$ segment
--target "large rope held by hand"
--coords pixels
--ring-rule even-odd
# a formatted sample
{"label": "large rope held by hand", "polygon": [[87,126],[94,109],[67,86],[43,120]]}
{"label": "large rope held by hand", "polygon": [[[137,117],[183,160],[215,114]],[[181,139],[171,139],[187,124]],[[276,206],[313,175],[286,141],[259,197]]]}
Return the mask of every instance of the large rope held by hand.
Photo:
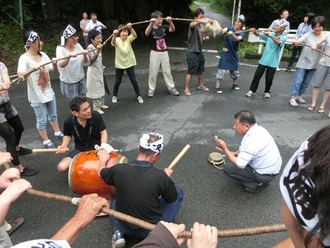
{"label": "large rope held by hand", "polygon": [[[269,233],[286,231],[286,228],[284,224],[274,224],[272,225],[268,225],[245,228],[236,229],[218,230],[218,237],[221,238],[231,237],[248,236]],[[147,230],[153,230],[155,227],[155,225],[142,220],[123,213],[119,212],[115,210],[103,207],[100,212],[126,222],[140,227]],[[71,203],[77,205],[79,204],[80,198],[66,196],[37,190],[33,189],[29,189],[26,193],[44,198],[59,200]],[[179,236],[181,238],[192,238],[192,232],[187,230],[182,232]]]}

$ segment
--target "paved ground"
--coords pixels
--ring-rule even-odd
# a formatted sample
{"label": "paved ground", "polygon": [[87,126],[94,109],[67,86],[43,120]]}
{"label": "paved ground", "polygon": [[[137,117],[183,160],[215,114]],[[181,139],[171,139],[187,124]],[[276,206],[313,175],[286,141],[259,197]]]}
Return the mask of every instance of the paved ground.
{"label": "paved ground", "polygon": [[[128,78],[124,78],[119,94],[117,104],[112,104],[108,95],[105,102],[111,106],[103,116],[108,128],[111,146],[122,149],[127,159],[134,159],[137,153],[138,138],[145,132],[159,132],[165,135],[165,149],[156,167],[166,168],[186,144],[190,144],[191,148],[174,169],[173,180],[185,189],[185,199],[176,221],[190,227],[196,221],[213,225],[221,229],[239,228],[278,223],[281,222],[279,210],[282,201],[278,185],[278,177],[265,192],[255,195],[248,194],[238,185],[208,163],[207,156],[216,149],[213,139],[215,133],[229,143],[229,148],[236,149],[242,138],[236,135],[232,129],[234,113],[245,108],[255,113],[258,123],[268,129],[275,139],[278,145],[285,164],[304,139],[321,127],[329,123],[329,118],[324,114],[307,112],[307,104],[294,109],[288,105],[288,91],[294,74],[281,71],[276,72],[271,98],[266,100],[262,96],[264,85],[263,79],[257,94],[251,98],[244,97],[254,74],[256,61],[240,60],[250,66],[243,65],[240,67],[241,77],[239,84],[242,90],[236,91],[231,90],[231,81],[228,76],[222,86],[223,94],[219,95],[213,91],[218,59],[215,53],[205,53],[207,66],[204,75],[205,85],[211,89],[208,93],[197,90],[196,77],[192,83],[192,96],[188,97],[183,95],[183,82],[186,72],[185,50],[169,50],[173,75],[181,95],[177,97],[168,94],[161,74],[159,75],[155,97],[151,99],[147,98],[148,58],[150,49],[139,42],[134,47],[138,63],[136,70],[137,77],[145,101],[143,105],[138,104]],[[73,214],[76,207],[66,203],[24,195],[12,206],[8,219],[13,219],[22,215],[26,220],[25,225],[11,236],[14,243],[30,239],[51,237]],[[33,154],[21,158],[22,164],[27,165],[39,170],[39,174],[28,179],[36,189],[67,195],[74,196],[68,185],[67,174],[57,173],[56,166],[63,156],[52,154]],[[26,96],[26,86],[22,83],[10,89],[12,102],[17,108],[25,126],[22,142],[23,147],[38,148],[42,145],[35,127],[35,118]],[[112,229],[107,217],[103,217],[94,221],[78,238],[73,247],[110,247]],[[286,233],[280,233],[246,237],[228,238],[219,240],[219,247],[270,247],[280,240],[286,237]],[[58,100],[58,111],[60,123],[69,115],[68,100],[60,95],[59,82],[55,79],[53,84]],[[111,89],[115,80],[113,66],[114,54],[112,48],[106,48],[104,54],[108,83]],[[186,34],[184,30],[170,39],[169,46],[174,47],[186,47],[185,40]],[[204,48],[214,50],[219,38],[205,44]],[[306,98],[308,104],[311,100],[311,90],[309,87]],[[220,19],[221,24],[226,25],[226,19]],[[48,126],[49,136],[53,134]],[[129,241],[129,247],[135,242]],[[53,140],[59,146],[59,141]]]}

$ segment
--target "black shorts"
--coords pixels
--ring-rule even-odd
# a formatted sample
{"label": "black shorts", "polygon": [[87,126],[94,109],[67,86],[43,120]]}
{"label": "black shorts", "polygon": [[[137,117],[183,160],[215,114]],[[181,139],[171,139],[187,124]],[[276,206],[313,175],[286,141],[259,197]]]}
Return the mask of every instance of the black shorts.
{"label": "black shorts", "polygon": [[200,74],[198,73],[204,72],[205,68],[205,60],[203,52],[196,52],[198,53],[192,52],[188,52],[187,55],[188,70],[188,74],[195,75]]}

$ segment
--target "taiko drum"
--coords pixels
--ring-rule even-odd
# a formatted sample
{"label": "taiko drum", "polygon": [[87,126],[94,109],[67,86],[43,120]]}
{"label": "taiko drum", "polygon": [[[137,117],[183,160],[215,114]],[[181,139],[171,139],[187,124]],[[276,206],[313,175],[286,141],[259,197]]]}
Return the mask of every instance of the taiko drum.
{"label": "taiko drum", "polygon": [[[96,150],[91,150],[89,151],[81,152],[74,157],[72,161],[69,169],[68,178],[69,185],[72,191],[77,194],[82,196],[86,194],[97,193],[100,197],[111,198],[115,190],[113,186],[106,184],[98,174],[99,159]],[[126,157],[116,152],[110,152],[110,161],[107,163],[111,165],[122,163],[129,163]]]}

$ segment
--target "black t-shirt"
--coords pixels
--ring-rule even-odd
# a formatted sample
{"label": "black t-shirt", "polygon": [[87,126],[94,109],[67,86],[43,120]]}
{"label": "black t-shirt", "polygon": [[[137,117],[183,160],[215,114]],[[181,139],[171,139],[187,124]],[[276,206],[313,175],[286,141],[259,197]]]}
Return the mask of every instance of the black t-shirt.
{"label": "black t-shirt", "polygon": [[74,137],[75,148],[81,151],[92,150],[96,144],[101,145],[101,131],[105,130],[106,126],[101,116],[98,112],[94,111],[92,113],[92,118],[88,119],[85,127],[81,126],[77,121],[75,116],[72,116],[64,121],[63,135]]}
{"label": "black t-shirt", "polygon": [[149,34],[150,39],[151,49],[157,51],[163,51],[167,50],[167,40],[166,35],[169,31],[169,25],[167,25],[165,24],[158,28],[156,28],[152,27],[150,35]]}
{"label": "black t-shirt", "polygon": [[[127,214],[151,223],[155,224],[161,220],[162,213],[160,205],[160,197],[162,197],[166,202],[171,203],[177,199],[178,195],[174,182],[167,175],[163,170],[155,168],[149,163],[146,161],[139,161],[135,160],[130,164],[118,164],[112,167],[102,169],[100,174],[103,180],[108,184],[116,187],[116,210],[123,213]],[[120,221],[120,223],[132,229],[138,229],[138,227]]]}

